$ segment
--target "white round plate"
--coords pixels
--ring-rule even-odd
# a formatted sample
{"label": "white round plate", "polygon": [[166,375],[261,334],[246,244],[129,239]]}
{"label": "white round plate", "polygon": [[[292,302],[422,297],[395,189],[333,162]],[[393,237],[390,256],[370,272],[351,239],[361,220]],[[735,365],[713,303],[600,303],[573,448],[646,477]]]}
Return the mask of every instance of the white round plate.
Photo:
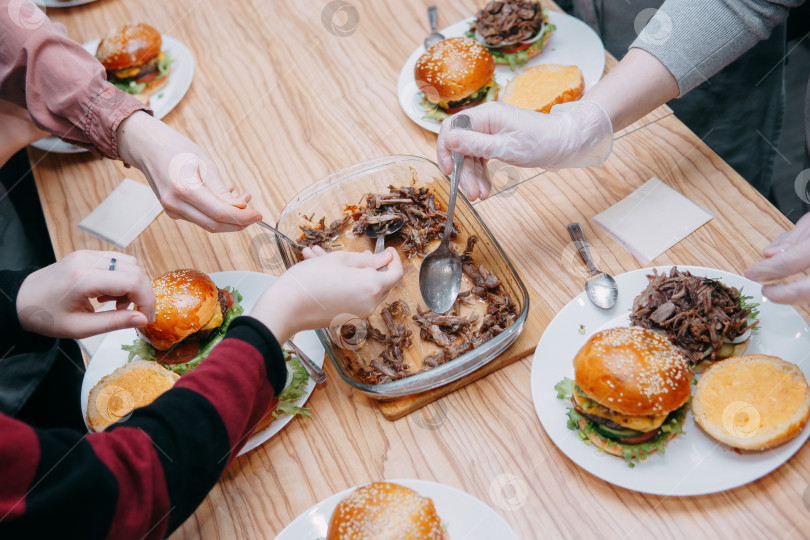
{"label": "white round plate", "polygon": [[[150,96],[148,105],[152,108],[155,118],[160,119],[166,116],[182,99],[190,87],[194,73],[194,59],[188,48],[180,41],[171,36],[162,35],[162,50],[174,59],[168,76],[169,80],[164,87]],[[31,146],[48,152],[63,153],[76,153],[88,151],[85,148],[69,143],[57,137],[53,136],[34,141]],[[100,40],[96,39],[82,45],[88,52],[95,56]]]}
{"label": "white round plate", "polygon": [[[559,449],[578,465],[593,475],[613,484],[639,492],[669,496],[693,496],[723,491],[749,483],[771,472],[784,463],[803,445],[810,435],[810,429],[806,429],[797,437],[780,447],[759,453],[739,454],[706,435],[695,423],[690,409],[684,423],[684,434],[677,436],[667,444],[665,454],[654,453],[630,469],[623,459],[598,452],[595,447],[584,443],[575,432],[567,428],[567,410],[570,403],[556,398],[555,385],[565,377],[573,379],[573,358],[589,337],[599,330],[629,325],[629,313],[633,300],[649,284],[646,276],[653,271],[649,268],[629,272],[616,277],[619,293],[617,304],[612,310],[602,310],[594,306],[583,293],[574,298],[556,315],[543,334],[534,355],[531,374],[532,396],[536,411],[545,430]],[[810,329],[793,307],[773,303],[762,297],[760,285],[739,275],[715,269],[679,265],[678,269],[690,271],[694,275],[721,279],[723,283],[736,287],[759,304],[759,329],[753,333],[747,353],[773,355],[798,365],[810,380]],[[658,267],[659,273],[669,271],[670,267]],[[584,325],[584,334],[579,333],[580,325]]]}
{"label": "white round plate", "polygon": [[63,8],[78,6],[99,1],[97,0],[34,0],[35,4],[41,7],[52,8]]}
{"label": "white round plate", "polygon": [[[86,420],[89,392],[103,377],[127,363],[128,353],[121,349],[121,345],[130,345],[137,337],[136,331],[130,329],[111,332],[106,336],[91,359],[84,377],[81,392],[82,415]],[[219,288],[230,286],[236,288],[243,297],[242,303],[245,313],[249,313],[262,293],[275,281],[276,277],[262,273],[242,271],[227,271],[209,274]],[[323,365],[325,351],[314,331],[306,331],[295,335],[295,343],[319,366]],[[292,420],[292,416],[284,414],[280,416],[264,430],[251,436],[240,452],[241,455],[259,446],[274,436]],[[294,405],[303,406],[315,387],[315,383],[309,378],[306,392]]]}
{"label": "white round plate", "polygon": [[[386,480],[409,487],[423,496],[432,499],[438,515],[447,526],[450,539],[479,540],[517,540],[518,536],[501,516],[485,503],[473,496],[457,488],[430,481],[410,479]],[[275,540],[317,540],[326,537],[328,524],[332,513],[340,501],[358,486],[337,493],[319,502],[301,514],[277,535]]]}
{"label": "white round plate", "polygon": [[[497,65],[495,71],[496,82],[501,86],[501,95],[509,81],[527,67],[544,64],[576,65],[582,70],[585,86],[585,93],[601,79],[605,66],[605,49],[598,35],[582,21],[561,12],[549,11],[549,21],[556,26],[544,50],[525,64],[512,71],[509,65]],[[400,106],[408,117],[419,126],[435,133],[439,132],[440,122],[425,117],[425,112],[421,105],[422,95],[414,80],[414,68],[417,60],[426,50],[421,44],[410,56],[405,63],[399,75],[397,89]],[[440,31],[447,38],[464,36],[475,17],[470,17],[446,27]]]}

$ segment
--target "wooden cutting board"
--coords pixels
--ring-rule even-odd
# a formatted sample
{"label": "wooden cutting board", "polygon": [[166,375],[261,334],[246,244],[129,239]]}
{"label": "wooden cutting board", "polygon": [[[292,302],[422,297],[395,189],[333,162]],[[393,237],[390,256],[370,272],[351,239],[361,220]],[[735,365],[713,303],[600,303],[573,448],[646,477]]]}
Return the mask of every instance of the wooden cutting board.
{"label": "wooden cutting board", "polygon": [[529,313],[524,327],[520,335],[513,345],[498,357],[480,369],[458,380],[438,388],[417,394],[384,400],[369,398],[377,404],[384,417],[389,420],[395,420],[403,417],[446,395],[534,352],[542,333],[553,317],[553,312],[532,287],[527,284],[527,289],[529,293]]}

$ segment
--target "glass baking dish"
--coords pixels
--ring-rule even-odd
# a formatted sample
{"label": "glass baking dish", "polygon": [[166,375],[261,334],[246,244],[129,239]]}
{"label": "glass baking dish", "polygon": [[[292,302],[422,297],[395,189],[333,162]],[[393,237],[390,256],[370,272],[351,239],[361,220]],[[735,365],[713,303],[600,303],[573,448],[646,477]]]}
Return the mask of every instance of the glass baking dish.
{"label": "glass baking dish", "polygon": [[[462,250],[469,234],[476,234],[479,238],[473,256],[475,264],[483,264],[498,277],[516,305],[518,316],[515,322],[501,333],[478,347],[438,366],[401,379],[375,384],[367,384],[356,379],[348,368],[353,360],[353,351],[358,349],[351,340],[346,341],[332,329],[321,329],[316,332],[342,379],[359,391],[377,398],[390,398],[418,393],[442,386],[461,378],[483,366],[505,351],[517,338],[524,327],[529,308],[529,299],[527,289],[509,259],[473,207],[463,196],[458,196],[454,219],[458,225],[460,237],[453,243]],[[316,221],[325,216],[327,225],[345,214],[347,206],[358,205],[364,202],[366,194],[386,192],[389,186],[424,186],[431,189],[438,204],[446,209],[449,196],[449,180],[432,161],[416,156],[395,155],[382,157],[359,163],[329,175],[309,186],[288,203],[281,213],[276,228],[294,240],[301,237],[300,226],[312,219]],[[298,261],[296,255],[287,243],[277,239],[277,244],[287,269]],[[412,271],[418,273],[418,268],[409,268],[406,264],[406,279],[413,278]],[[396,299],[397,289],[393,289],[385,303]],[[419,341],[418,330],[413,326],[415,342]],[[374,249],[370,239],[366,249]],[[340,237],[333,244],[341,243]]]}

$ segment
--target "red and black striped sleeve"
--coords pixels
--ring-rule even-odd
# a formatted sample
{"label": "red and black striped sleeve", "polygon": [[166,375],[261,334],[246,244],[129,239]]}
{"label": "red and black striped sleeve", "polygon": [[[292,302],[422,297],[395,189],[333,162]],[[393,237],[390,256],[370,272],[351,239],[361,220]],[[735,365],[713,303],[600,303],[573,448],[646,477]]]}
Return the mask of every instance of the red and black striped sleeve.
{"label": "red and black striped sleeve", "polygon": [[161,538],[171,533],[196,509],[263,416],[273,396],[283,389],[288,374],[280,345],[263,324],[249,317],[234,319],[224,339],[194,372],[181,378],[173,388],[146,407],[135,410],[129,418],[95,435],[64,429],[39,430],[3,414],[0,419],[0,537]]}

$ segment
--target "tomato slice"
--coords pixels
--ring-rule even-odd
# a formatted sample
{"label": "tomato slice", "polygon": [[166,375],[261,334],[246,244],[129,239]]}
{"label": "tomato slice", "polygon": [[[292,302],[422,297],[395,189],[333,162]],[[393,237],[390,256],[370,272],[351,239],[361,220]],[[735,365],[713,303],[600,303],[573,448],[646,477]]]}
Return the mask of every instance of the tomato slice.
{"label": "tomato slice", "polygon": [[223,289],[221,289],[221,290],[226,298],[226,303],[227,309],[231,308],[235,302],[235,298],[233,294],[227,290]]}
{"label": "tomato slice", "polygon": [[482,103],[484,98],[480,99],[457,107],[445,109],[446,113],[451,115],[456,113],[476,106]]}
{"label": "tomato slice", "polygon": [[526,43],[510,48],[502,48],[496,49],[499,53],[508,54],[516,53],[526,49],[530,47],[534,43]]}
{"label": "tomato slice", "polygon": [[140,78],[135,81],[138,84],[150,82],[154,80],[158,76],[159,72],[157,69],[156,71],[155,71]]}
{"label": "tomato slice", "polygon": [[156,357],[160,363],[172,365],[181,364],[189,361],[199,352],[200,346],[199,342],[185,342],[174,346],[173,348],[167,351],[157,351]]}
{"label": "tomato slice", "polygon": [[657,435],[659,430],[653,430],[653,431],[639,435],[635,437],[621,438],[615,439],[619,442],[626,444],[639,444],[648,441],[652,439]]}

